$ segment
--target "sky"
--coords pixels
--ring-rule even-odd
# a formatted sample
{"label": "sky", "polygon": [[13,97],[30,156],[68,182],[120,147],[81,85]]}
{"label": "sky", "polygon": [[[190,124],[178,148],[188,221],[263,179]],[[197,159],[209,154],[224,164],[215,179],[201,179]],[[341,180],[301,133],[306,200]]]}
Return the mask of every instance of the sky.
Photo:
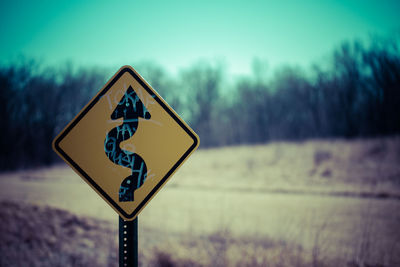
{"label": "sky", "polygon": [[400,1],[381,0],[377,1],[360,0],[346,1],[284,1],[272,0],[258,1],[254,0],[238,1],[155,1],[151,0],[121,1],[81,1],[77,0],[57,1],[0,1],[0,63],[5,64],[16,61],[22,56],[36,59],[49,65],[61,65],[70,62],[79,66],[97,66],[118,68],[122,65],[145,61],[156,62],[172,73],[176,73],[181,69],[189,67],[199,60],[223,62],[231,74],[247,74],[251,72],[252,61],[256,58],[268,63],[269,69],[288,64],[306,67],[322,60],[344,40],[365,39],[372,35],[390,36],[400,32]]}

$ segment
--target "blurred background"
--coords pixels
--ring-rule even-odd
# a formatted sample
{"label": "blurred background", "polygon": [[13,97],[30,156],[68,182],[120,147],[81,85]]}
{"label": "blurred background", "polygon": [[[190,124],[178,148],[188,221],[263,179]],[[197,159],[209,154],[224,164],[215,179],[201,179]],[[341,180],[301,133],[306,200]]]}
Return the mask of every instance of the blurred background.
{"label": "blurred background", "polygon": [[122,65],[132,65],[198,134],[201,140],[200,150],[195,153],[140,216],[140,261],[143,266],[400,266],[400,26],[398,1],[352,1],[17,1],[0,3],[0,116],[2,124],[0,136],[0,244],[0,266],[117,266],[117,216],[88,186],[61,161],[51,148],[51,141]]}

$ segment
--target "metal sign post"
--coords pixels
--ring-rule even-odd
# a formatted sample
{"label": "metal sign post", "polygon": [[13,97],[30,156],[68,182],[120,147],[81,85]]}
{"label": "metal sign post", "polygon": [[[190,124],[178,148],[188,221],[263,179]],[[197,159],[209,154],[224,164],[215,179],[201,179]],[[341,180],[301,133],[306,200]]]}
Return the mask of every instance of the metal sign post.
{"label": "metal sign post", "polygon": [[138,267],[138,220],[137,216],[133,221],[127,221],[119,216],[119,267]]}

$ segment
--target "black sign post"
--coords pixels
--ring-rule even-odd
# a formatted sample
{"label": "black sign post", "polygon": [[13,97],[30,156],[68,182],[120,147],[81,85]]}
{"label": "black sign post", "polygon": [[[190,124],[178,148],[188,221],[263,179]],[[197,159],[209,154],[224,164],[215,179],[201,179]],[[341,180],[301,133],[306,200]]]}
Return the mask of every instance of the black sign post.
{"label": "black sign post", "polygon": [[137,216],[133,221],[126,221],[119,216],[119,267],[138,267],[138,220]]}

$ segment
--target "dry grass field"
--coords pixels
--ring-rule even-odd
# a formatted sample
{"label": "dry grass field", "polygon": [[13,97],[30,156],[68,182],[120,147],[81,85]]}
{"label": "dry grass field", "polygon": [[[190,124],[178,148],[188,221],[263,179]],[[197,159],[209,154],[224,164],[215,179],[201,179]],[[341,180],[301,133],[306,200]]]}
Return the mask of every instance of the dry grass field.
{"label": "dry grass field", "polygon": [[[139,216],[139,244],[140,262],[142,266],[375,266],[400,266],[400,137],[360,140],[314,140],[300,143],[278,142],[265,145],[230,147],[197,151],[153,200]],[[0,174],[0,199],[1,209],[0,238],[1,266],[117,266],[117,214],[73,172],[64,164],[47,168]]]}

